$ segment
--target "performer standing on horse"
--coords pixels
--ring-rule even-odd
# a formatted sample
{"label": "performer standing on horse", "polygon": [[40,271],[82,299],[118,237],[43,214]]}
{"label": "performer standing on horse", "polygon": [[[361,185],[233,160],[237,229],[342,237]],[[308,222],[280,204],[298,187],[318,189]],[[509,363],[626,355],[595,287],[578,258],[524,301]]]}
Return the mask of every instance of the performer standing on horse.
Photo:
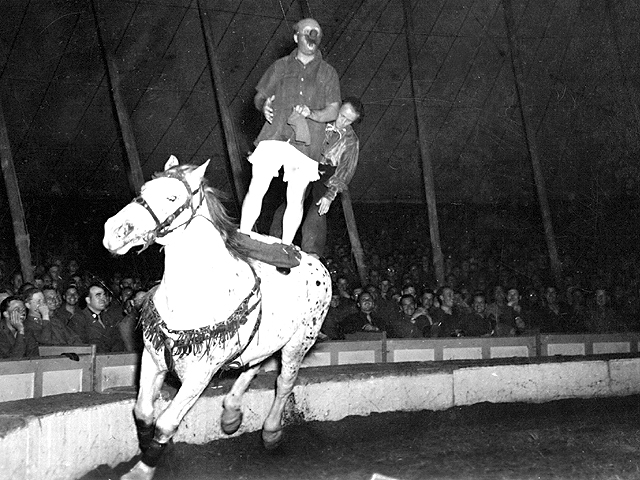
{"label": "performer standing on horse", "polygon": [[318,164],[321,160],[325,135],[325,123],[337,119],[341,99],[338,73],[323,59],[319,47],[322,37],[322,30],[316,20],[309,18],[299,21],[295,26],[293,38],[298,46],[291,54],[274,62],[265,73],[257,85],[254,101],[256,108],[264,113],[266,121],[255,143],[257,147],[249,159],[252,164],[252,179],[242,207],[240,231],[247,234],[251,232],[260,214],[263,200],[273,178],[277,176],[280,168],[284,166],[284,181],[288,183],[286,196],[287,204],[283,218],[282,242],[291,245],[302,220],[305,192],[309,182],[319,179]]}

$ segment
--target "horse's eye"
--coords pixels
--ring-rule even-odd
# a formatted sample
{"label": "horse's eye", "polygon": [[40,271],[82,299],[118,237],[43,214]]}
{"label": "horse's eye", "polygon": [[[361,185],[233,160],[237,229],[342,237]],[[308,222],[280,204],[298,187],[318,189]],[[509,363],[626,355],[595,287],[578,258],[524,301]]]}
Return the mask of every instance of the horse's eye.
{"label": "horse's eye", "polygon": [[175,202],[177,198],[177,196],[173,195],[166,198],[171,202]]}

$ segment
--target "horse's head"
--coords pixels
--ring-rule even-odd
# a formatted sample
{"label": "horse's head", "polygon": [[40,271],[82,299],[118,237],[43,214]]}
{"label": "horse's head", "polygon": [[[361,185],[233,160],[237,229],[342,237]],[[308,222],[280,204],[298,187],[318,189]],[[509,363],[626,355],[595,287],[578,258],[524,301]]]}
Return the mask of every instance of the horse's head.
{"label": "horse's head", "polygon": [[171,156],[165,165],[165,172],[143,185],[140,195],[106,222],[103,244],[111,253],[123,255],[136,246],[143,246],[143,249],[153,243],[165,244],[167,236],[177,230],[184,228],[194,217],[198,208],[202,205],[204,197],[201,186],[209,161],[194,169],[178,167],[177,157]]}

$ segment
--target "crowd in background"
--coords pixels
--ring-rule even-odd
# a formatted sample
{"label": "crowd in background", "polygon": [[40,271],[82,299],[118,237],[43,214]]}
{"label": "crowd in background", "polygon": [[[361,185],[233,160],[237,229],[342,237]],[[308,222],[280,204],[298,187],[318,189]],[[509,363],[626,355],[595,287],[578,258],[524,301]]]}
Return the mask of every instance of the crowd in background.
{"label": "crowd in background", "polygon": [[56,257],[48,266],[35,266],[34,282],[25,282],[21,273],[17,271],[6,273],[6,269],[0,268],[0,358],[18,358],[39,356],[38,347],[44,345],[68,345],[95,344],[97,353],[142,351],[142,334],[138,325],[139,312],[150,285],[139,277],[116,272],[106,281],[82,269],[74,258],[66,262]]}
{"label": "crowd in background", "polygon": [[[356,332],[384,332],[392,338],[528,335],[539,333],[607,333],[640,330],[640,265],[635,254],[590,254],[584,251],[560,253],[561,277],[553,276],[544,240],[532,235],[506,236],[501,232],[457,233],[443,243],[444,285],[437,286],[432,253],[425,223],[413,221],[414,228],[399,227],[408,219],[400,218],[381,228],[364,224],[360,228],[366,268],[364,282],[360,277],[345,230],[338,225],[331,232],[327,254],[322,258],[333,279],[333,299],[320,339],[343,339]],[[158,281],[157,274],[111,272],[100,277],[89,272],[74,258],[61,258],[50,254],[47,265],[36,265],[33,283],[24,283],[21,273],[8,267],[11,263],[0,260],[0,358],[37,356],[37,345],[95,343],[99,352],[138,351],[142,348],[141,333],[136,326],[143,295]]]}

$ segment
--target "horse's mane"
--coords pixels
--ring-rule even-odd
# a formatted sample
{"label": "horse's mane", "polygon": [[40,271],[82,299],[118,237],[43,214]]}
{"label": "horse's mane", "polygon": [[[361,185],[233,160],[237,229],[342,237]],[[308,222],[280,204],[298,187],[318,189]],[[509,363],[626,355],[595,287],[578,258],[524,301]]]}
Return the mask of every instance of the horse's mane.
{"label": "horse's mane", "polygon": [[[220,200],[220,198],[225,196],[223,192],[211,186],[206,178],[203,177],[201,183],[211,220],[213,224],[220,234],[227,248],[233,257],[244,261],[248,261],[248,255],[247,250],[243,247],[239,240],[238,233],[238,225],[232,219]],[[191,165],[180,165],[166,171],[157,173],[152,178],[167,177],[177,178],[189,174],[198,167]]]}

